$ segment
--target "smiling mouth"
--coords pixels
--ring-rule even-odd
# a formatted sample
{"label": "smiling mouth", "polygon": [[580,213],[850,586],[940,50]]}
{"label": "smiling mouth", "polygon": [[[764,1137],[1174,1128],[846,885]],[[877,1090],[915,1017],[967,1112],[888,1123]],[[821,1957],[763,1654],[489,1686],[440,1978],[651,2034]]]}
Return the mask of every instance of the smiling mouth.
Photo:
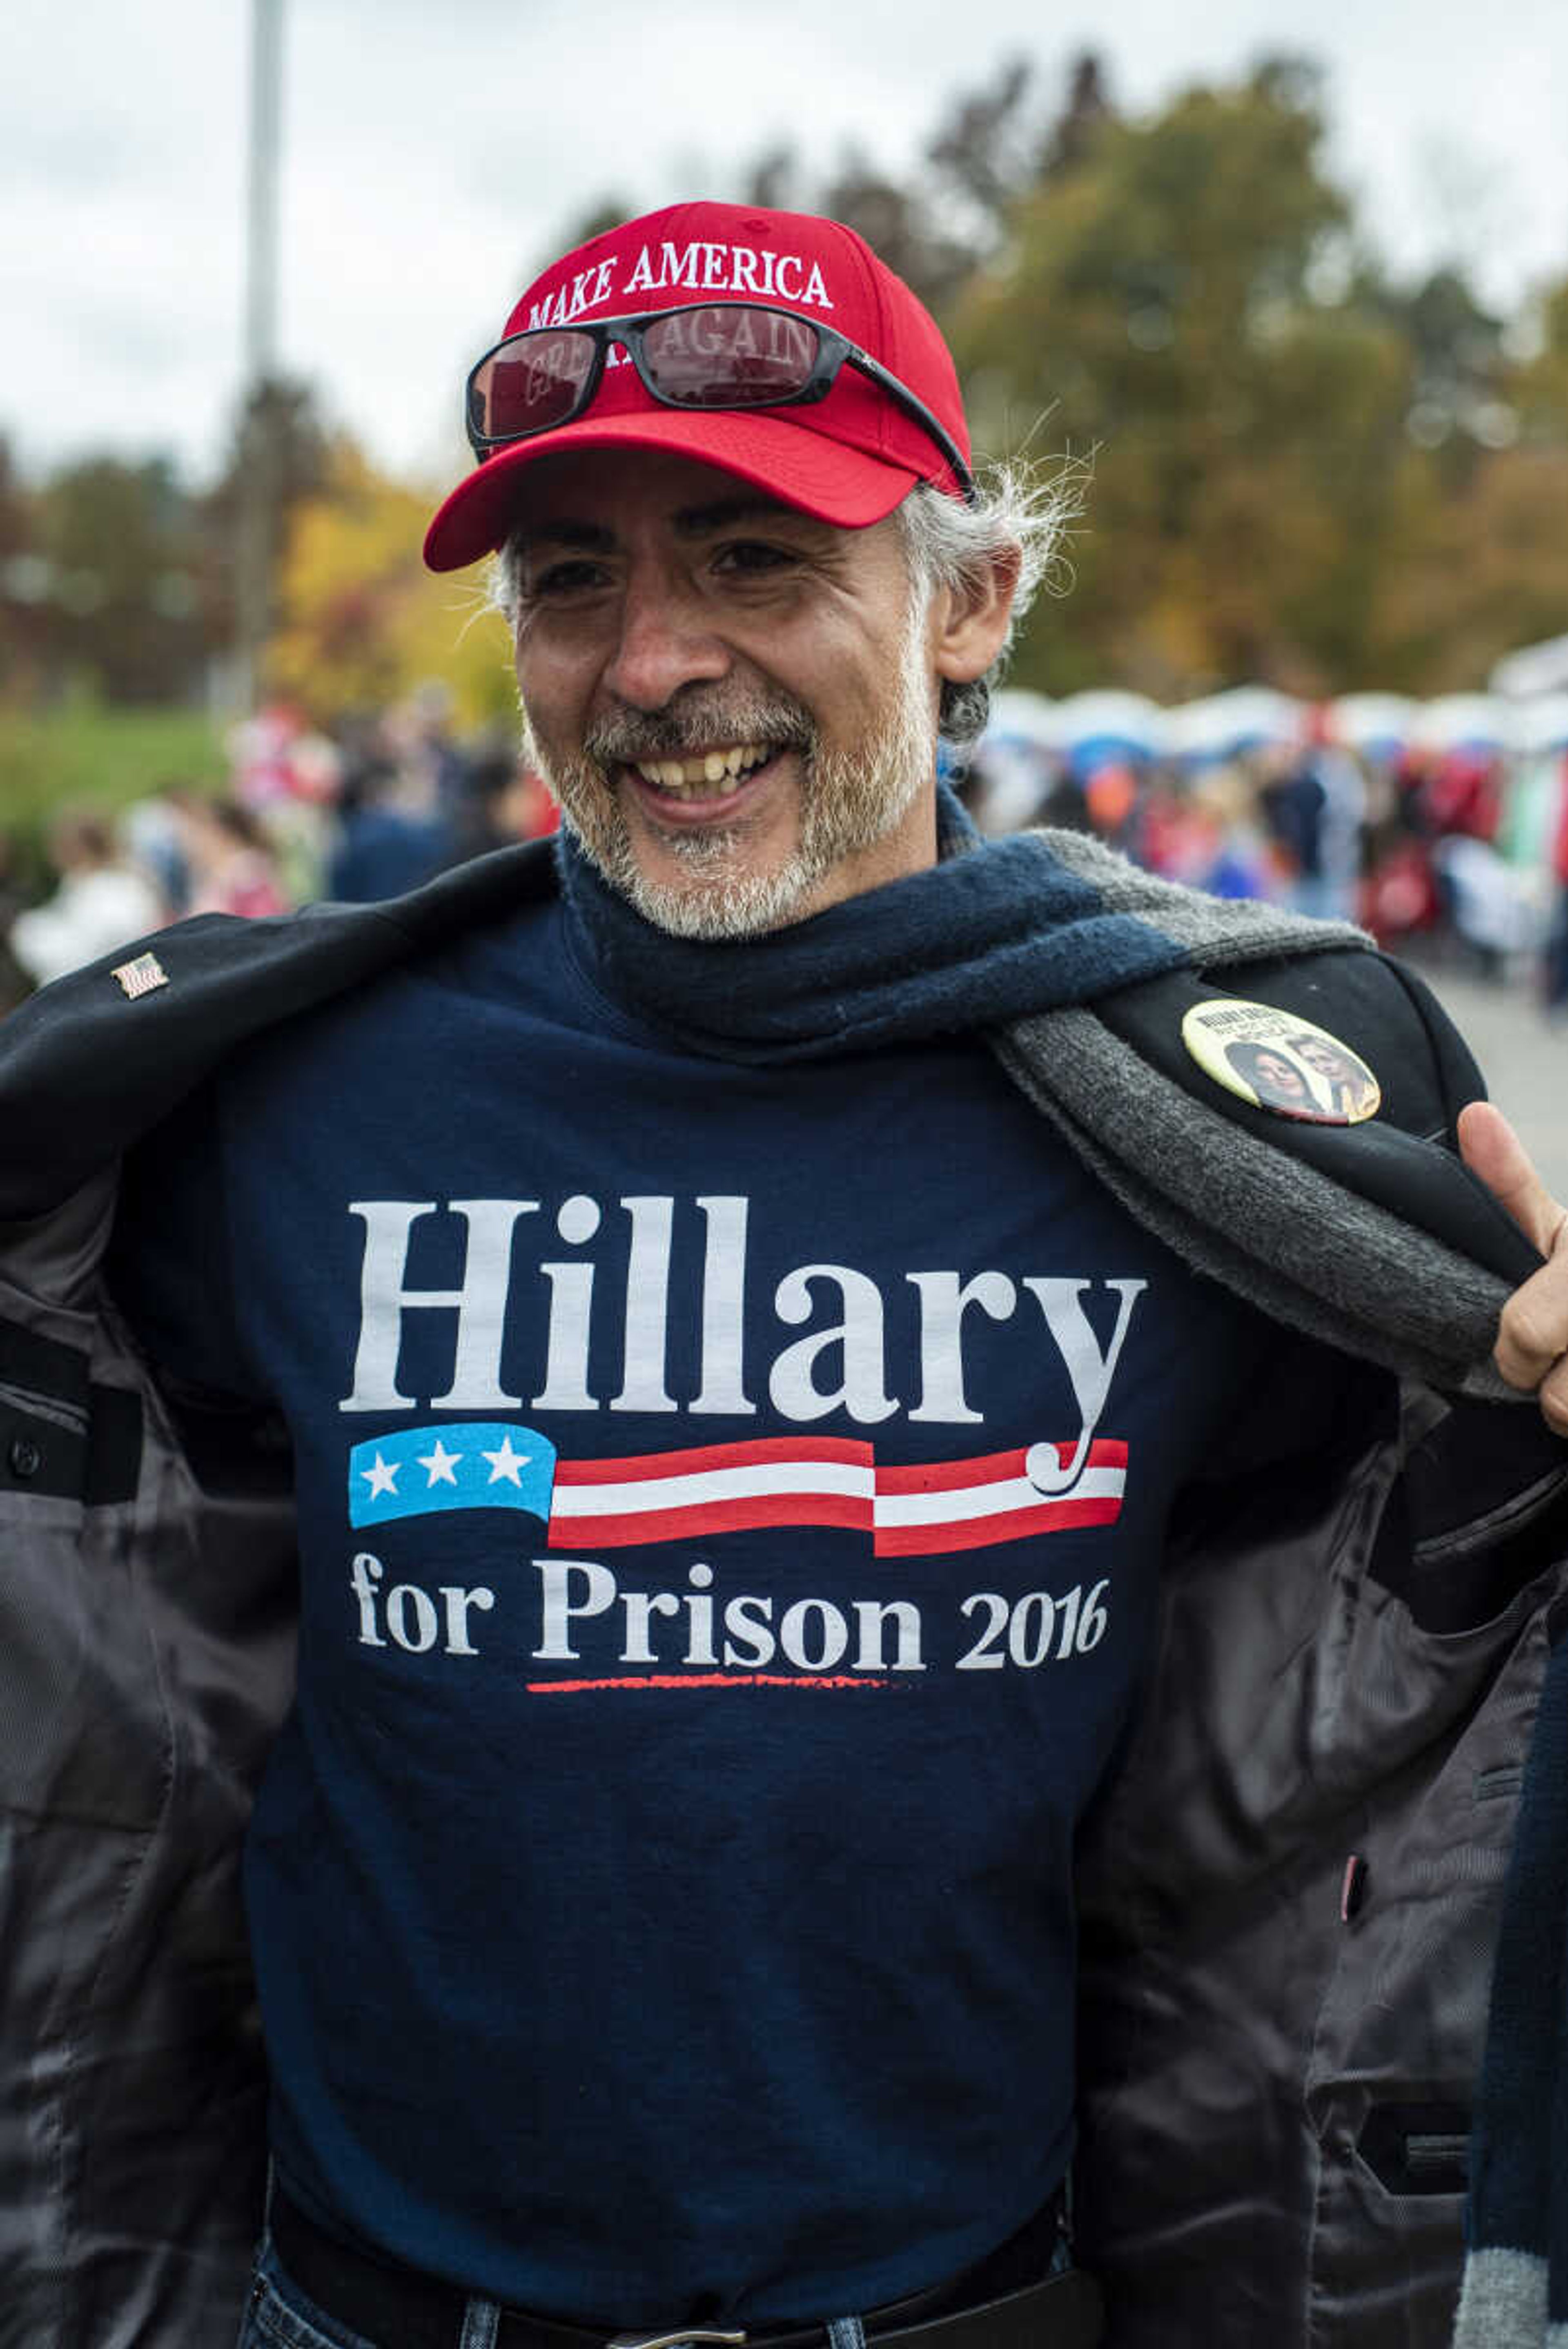
{"label": "smiling mouth", "polygon": [[776,744],[752,742],[713,748],[687,757],[628,761],[628,770],[664,799],[681,802],[717,800],[731,796],[745,779],[771,761],[779,751]]}

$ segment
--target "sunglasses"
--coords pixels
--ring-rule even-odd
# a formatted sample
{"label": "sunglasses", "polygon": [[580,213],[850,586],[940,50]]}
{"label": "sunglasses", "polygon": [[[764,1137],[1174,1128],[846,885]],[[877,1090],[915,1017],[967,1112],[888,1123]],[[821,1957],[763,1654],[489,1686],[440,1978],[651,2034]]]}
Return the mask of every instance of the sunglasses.
{"label": "sunglasses", "polygon": [[971,502],[975,493],[972,473],[953,440],[923,402],[875,358],[833,329],[792,312],[748,302],[697,305],[567,326],[532,329],[509,336],[483,357],[467,378],[464,419],[476,459],[567,423],[588,408],[599,387],[612,344],[622,347],[649,394],[662,406],[690,411],[760,409],[814,404],[825,398],[846,363],[872,382],[928,433]]}

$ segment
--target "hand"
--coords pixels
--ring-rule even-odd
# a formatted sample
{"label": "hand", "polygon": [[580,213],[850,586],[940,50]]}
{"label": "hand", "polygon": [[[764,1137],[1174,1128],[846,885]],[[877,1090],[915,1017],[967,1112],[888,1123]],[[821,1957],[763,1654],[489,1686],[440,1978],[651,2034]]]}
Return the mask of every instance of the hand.
{"label": "hand", "polygon": [[1543,1416],[1555,1432],[1568,1436],[1568,1210],[1550,1195],[1510,1123],[1493,1104],[1479,1102],[1463,1109],[1457,1124],[1463,1162],[1493,1194],[1547,1261],[1511,1295],[1501,1316],[1493,1360],[1503,1380],[1519,1390],[1537,1392]]}

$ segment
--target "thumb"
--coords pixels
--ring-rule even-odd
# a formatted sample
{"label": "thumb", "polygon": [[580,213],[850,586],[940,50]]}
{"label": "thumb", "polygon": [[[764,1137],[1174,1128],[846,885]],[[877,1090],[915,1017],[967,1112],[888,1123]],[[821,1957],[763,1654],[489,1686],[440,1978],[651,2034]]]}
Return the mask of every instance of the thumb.
{"label": "thumb", "polygon": [[1549,1257],[1568,1218],[1568,1212],[1549,1194],[1511,1123],[1493,1103],[1481,1102],[1469,1104],[1459,1113],[1457,1131],[1462,1162],[1487,1186],[1543,1257]]}

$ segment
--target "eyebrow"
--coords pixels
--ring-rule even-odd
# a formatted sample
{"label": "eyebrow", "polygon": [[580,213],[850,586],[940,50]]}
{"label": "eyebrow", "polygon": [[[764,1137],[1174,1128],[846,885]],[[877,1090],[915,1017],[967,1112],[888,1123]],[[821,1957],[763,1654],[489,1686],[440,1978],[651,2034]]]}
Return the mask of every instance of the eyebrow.
{"label": "eyebrow", "polygon": [[529,552],[543,544],[561,545],[586,552],[609,552],[615,544],[613,533],[602,526],[567,518],[557,518],[535,527],[519,526],[513,535],[523,551]]}
{"label": "eyebrow", "polygon": [[759,518],[770,520],[789,519],[809,520],[782,502],[759,492],[723,499],[703,506],[683,509],[674,516],[675,528],[681,536],[701,537],[733,525],[737,522]]}
{"label": "eyebrow", "polygon": [[[672,518],[676,533],[685,539],[701,539],[748,519],[794,520],[809,524],[812,518],[759,492],[679,510]],[[613,553],[617,543],[614,532],[607,526],[568,516],[549,518],[533,528],[522,527],[516,536],[524,552],[544,544],[562,545],[581,552]]]}

